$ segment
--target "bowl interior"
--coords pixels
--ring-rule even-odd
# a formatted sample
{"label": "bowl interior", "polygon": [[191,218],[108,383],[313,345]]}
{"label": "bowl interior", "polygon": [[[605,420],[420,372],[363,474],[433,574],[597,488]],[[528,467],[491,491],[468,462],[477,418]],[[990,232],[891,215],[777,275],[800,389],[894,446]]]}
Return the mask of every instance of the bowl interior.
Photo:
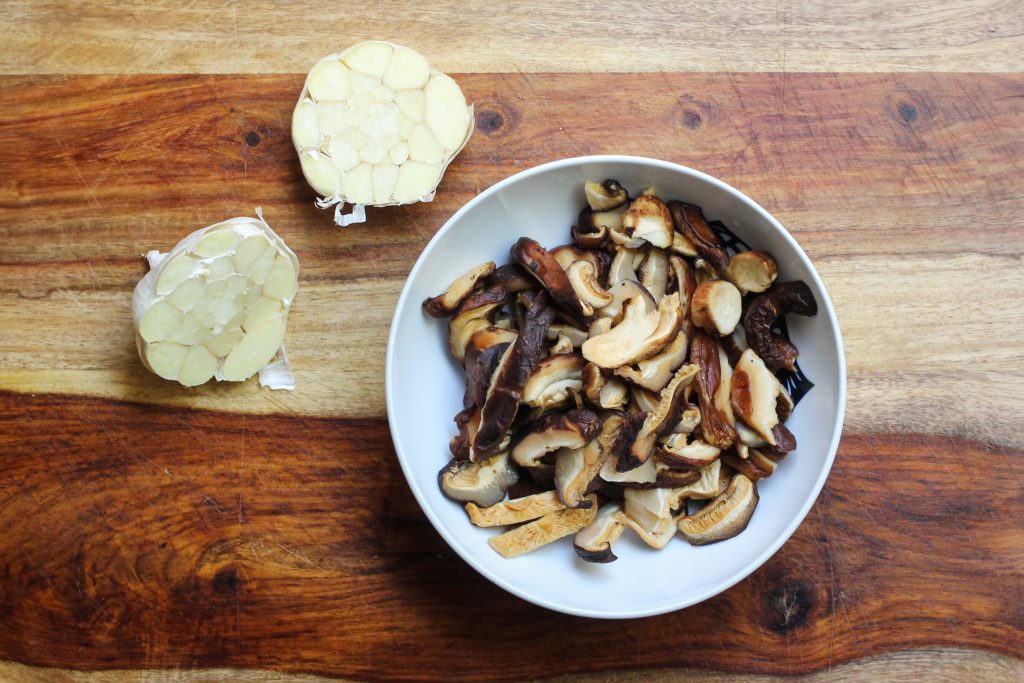
{"label": "bowl interior", "polygon": [[[430,242],[411,272],[396,309],[388,347],[386,389],[390,425],[397,453],[412,490],[436,529],[465,560],[498,585],[534,603],[571,614],[615,618],[651,615],[687,606],[714,595],[745,577],[772,555],[802,521],[825,481],[838,443],[845,397],[845,371],[839,333],[831,303],[809,260],[789,234],[762,209],[735,190],[706,175],[670,163],[630,157],[591,157],[560,161],[523,172],[490,188],[461,209]],[[596,566],[577,559],[568,538],[511,561],[501,558],[487,544],[488,537],[500,532],[472,527],[462,507],[444,497],[435,481],[438,470],[449,460],[448,443],[454,432],[453,416],[461,409],[465,373],[448,351],[446,321],[434,320],[421,311],[421,301],[444,290],[453,279],[487,259],[506,264],[511,244],[525,234],[549,248],[571,241],[569,230],[584,203],[583,181],[617,178],[633,194],[653,185],[660,196],[701,204],[709,219],[719,219],[753,248],[771,252],[779,262],[780,280],[804,279],[812,289],[821,309],[815,318],[788,316],[790,337],[801,351],[800,366],[815,386],[798,405],[787,425],[798,439],[798,449],[782,462],[774,475],[758,484],[760,502],[746,531],[735,538],[707,547],[693,547],[677,537],[662,552],[649,549],[628,530],[614,546],[619,561]]]}

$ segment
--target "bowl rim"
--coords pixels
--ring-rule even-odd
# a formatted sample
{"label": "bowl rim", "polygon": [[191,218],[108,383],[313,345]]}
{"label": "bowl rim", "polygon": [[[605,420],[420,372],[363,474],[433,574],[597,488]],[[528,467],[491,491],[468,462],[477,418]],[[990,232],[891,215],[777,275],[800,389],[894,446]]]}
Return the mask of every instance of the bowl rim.
{"label": "bowl rim", "polygon": [[[803,523],[820,494],[833,466],[844,424],[847,393],[846,362],[841,332],[830,296],[811,260],[790,232],[772,215],[747,195],[714,176],[677,163],[640,156],[622,155],[588,155],[555,160],[520,171],[486,188],[457,210],[434,235],[421,252],[407,277],[394,310],[388,336],[385,364],[385,396],[389,429],[397,457],[405,478],[417,502],[435,529],[455,552],[480,574],[498,586],[524,600],[551,610],[580,617],[611,619],[628,619],[660,615],[689,607],[716,596],[748,577],[772,557]],[[837,416],[824,465],[812,491],[793,520],[767,549],[739,570],[697,594],[649,608],[636,610],[611,610],[598,607],[583,609],[561,605],[526,591],[491,571],[477,560],[441,521],[427,501],[403,454],[400,437],[394,425],[395,411],[393,388],[397,323],[410,295],[411,284],[434,247],[459,220],[487,198],[504,188],[531,176],[561,168],[594,163],[619,163],[656,167],[694,177],[717,187],[752,208],[774,228],[795,252],[814,283],[824,295],[821,307],[834,334],[838,371]]]}

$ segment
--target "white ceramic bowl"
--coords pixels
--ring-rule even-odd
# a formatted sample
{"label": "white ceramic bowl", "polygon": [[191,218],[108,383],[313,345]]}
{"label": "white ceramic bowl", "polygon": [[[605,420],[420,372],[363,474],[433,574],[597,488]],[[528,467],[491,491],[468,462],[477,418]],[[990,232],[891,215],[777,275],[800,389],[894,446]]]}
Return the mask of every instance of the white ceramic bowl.
{"label": "white ceramic bowl", "polygon": [[[415,263],[399,299],[391,327],[386,360],[387,411],[396,452],[412,492],[437,531],[464,560],[497,585],[537,605],[575,615],[604,618],[632,618],[658,614],[684,608],[714,596],[748,576],[776,552],[802,522],[819,493],[831,468],[840,437],[845,405],[846,384],[843,348],[833,306],[815,269],[795,240],[770,214],[745,195],[713,177],[674,163],[628,156],[595,156],[561,160],[532,168],[497,183],[463,206],[436,234]],[[571,241],[569,231],[584,203],[583,182],[615,178],[633,193],[652,185],[663,198],[684,200],[702,206],[709,219],[719,219],[753,248],[767,250],[778,260],[781,280],[803,279],[810,287],[820,307],[817,317],[788,316],[790,337],[800,350],[800,366],[816,386],[800,401],[787,425],[798,439],[798,449],[783,461],[774,475],[758,484],[760,502],[746,531],[732,539],[705,547],[690,546],[679,536],[660,552],[647,548],[628,530],[613,547],[619,560],[598,566],[578,560],[567,538],[515,559],[504,559],[490,548],[486,540],[500,531],[472,527],[462,506],[444,497],[437,483],[437,472],[449,460],[448,441],[454,433],[453,417],[461,408],[465,375],[448,350],[446,321],[433,320],[421,310],[421,301],[444,290],[454,278],[487,259],[506,264],[510,246],[524,234],[549,248]]]}

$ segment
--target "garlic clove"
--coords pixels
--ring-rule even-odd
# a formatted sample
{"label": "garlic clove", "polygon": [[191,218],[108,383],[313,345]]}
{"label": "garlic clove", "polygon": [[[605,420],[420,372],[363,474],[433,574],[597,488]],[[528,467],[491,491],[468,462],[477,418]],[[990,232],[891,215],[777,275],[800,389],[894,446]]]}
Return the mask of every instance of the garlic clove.
{"label": "garlic clove", "polygon": [[441,170],[439,164],[431,164],[410,160],[401,165],[395,187],[394,192],[395,199],[404,202],[414,201],[423,197],[433,191],[437,184]]}
{"label": "garlic clove", "polygon": [[316,100],[346,100],[351,93],[350,76],[348,69],[339,61],[335,59],[320,61],[311,71],[307,79],[307,87],[311,96]]}
{"label": "garlic clove", "polygon": [[431,78],[424,90],[426,110],[425,119],[432,132],[445,149],[450,151],[459,148],[468,131],[468,109],[464,96],[455,81],[445,74],[438,74]]}
{"label": "garlic clove", "polygon": [[368,41],[355,45],[344,53],[343,60],[348,67],[354,71],[367,75],[376,80],[380,80],[384,75],[393,52],[392,45],[382,41]]}
{"label": "garlic clove", "polygon": [[249,378],[270,362],[283,342],[286,328],[284,317],[277,317],[269,320],[245,333],[241,340],[224,359],[222,374],[224,379],[230,381],[240,381]]}

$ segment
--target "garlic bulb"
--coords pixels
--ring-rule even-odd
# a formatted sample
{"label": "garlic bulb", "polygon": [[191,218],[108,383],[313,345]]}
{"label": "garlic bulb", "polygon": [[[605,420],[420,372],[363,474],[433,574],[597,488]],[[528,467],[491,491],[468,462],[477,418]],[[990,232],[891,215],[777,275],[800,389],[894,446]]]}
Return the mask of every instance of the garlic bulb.
{"label": "garlic bulb", "polygon": [[[261,371],[261,383],[272,388],[295,388],[282,352],[289,310],[297,290],[298,258],[264,220],[258,208],[258,218],[238,217],[192,232],[167,254],[151,251],[147,255],[151,269],[135,287],[132,302],[132,312],[138,350],[144,366],[161,377],[191,387],[211,380],[242,381]],[[284,362],[270,363],[280,350]],[[262,371],[269,369],[269,381]]]}
{"label": "garlic bulb", "polygon": [[[431,68],[425,58],[413,49],[381,41],[367,41],[321,59],[310,71],[292,117],[292,137],[306,181],[323,197],[317,203],[321,209],[337,204],[335,219],[340,226],[365,221],[364,205],[387,206],[431,200],[448,164],[464,146],[473,132],[473,113],[456,81]],[[345,202],[356,206],[350,215],[340,214]]]}

